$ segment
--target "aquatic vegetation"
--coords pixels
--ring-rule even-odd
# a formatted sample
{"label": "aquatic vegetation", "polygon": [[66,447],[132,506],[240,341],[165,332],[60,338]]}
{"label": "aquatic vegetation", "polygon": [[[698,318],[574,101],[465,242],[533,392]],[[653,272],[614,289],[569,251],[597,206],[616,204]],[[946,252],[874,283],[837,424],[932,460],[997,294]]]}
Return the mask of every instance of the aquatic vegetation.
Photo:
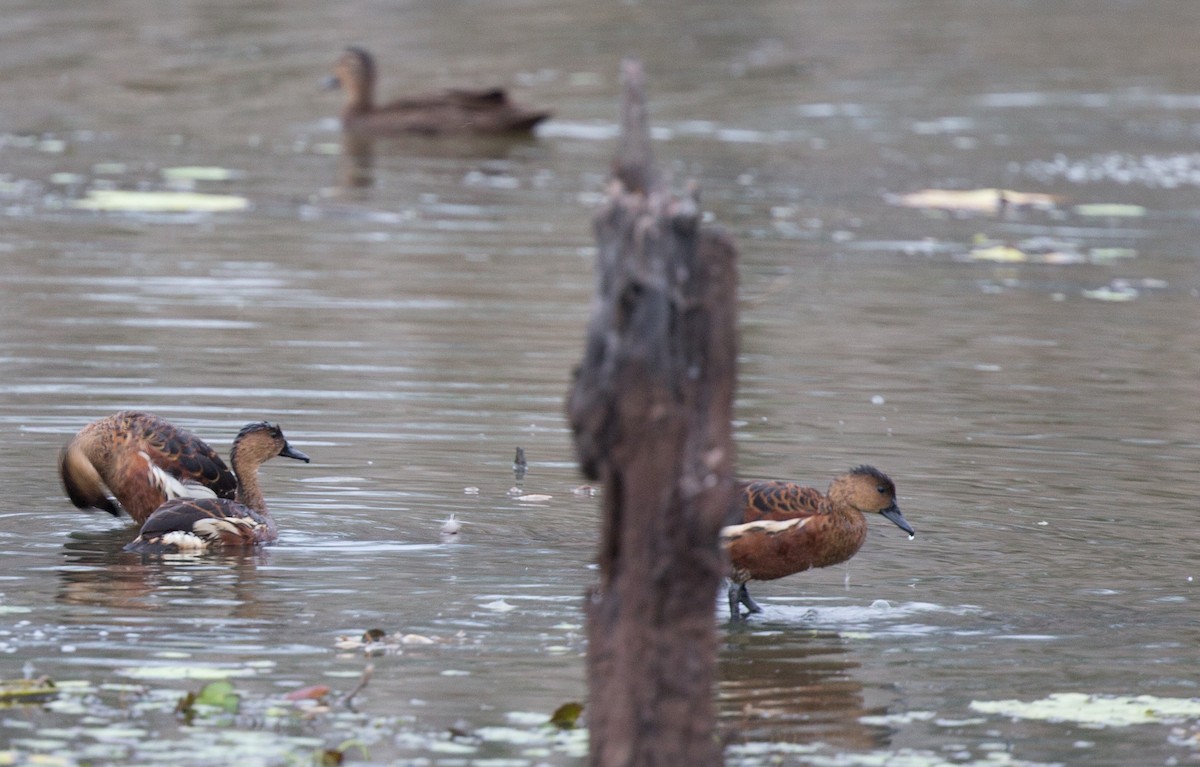
{"label": "aquatic vegetation", "polygon": [[34,679],[0,680],[0,708],[15,706],[39,704],[52,699],[58,695],[58,689],[52,680],[45,677]]}
{"label": "aquatic vegetation", "polygon": [[1121,727],[1142,724],[1186,721],[1200,719],[1200,698],[1165,698],[1148,695],[1131,696],[1093,695],[1082,693],[1054,693],[1043,699],[1027,702],[1018,700],[974,701],[970,704],[971,709],[982,713],[1003,715],[1016,719],[1029,719],[1056,722],[1073,722],[1092,727]]}

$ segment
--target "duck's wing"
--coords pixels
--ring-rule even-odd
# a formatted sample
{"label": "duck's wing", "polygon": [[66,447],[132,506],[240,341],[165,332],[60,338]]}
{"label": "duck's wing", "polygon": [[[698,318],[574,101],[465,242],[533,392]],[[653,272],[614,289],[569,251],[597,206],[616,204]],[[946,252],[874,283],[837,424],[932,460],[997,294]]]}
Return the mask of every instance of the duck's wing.
{"label": "duck's wing", "polygon": [[198,552],[214,548],[226,548],[252,546],[275,539],[275,529],[269,517],[259,514],[243,504],[223,499],[191,499],[179,498],[163,504],[147,519],[137,538],[127,546],[125,550],[145,553]]}
{"label": "duck's wing", "polygon": [[191,481],[209,487],[217,497],[231,499],[235,497],[237,485],[236,477],[212,447],[197,436],[158,417],[143,414],[143,418],[132,424],[129,431],[129,449],[138,452],[144,452],[153,464],[183,481]]}
{"label": "duck's wing", "polygon": [[477,133],[494,134],[527,132],[552,115],[548,111],[533,109],[512,102],[502,88],[484,89],[451,89],[408,97],[391,102],[355,119],[349,128],[371,132],[405,132],[435,134]]}
{"label": "duck's wing", "polygon": [[180,498],[214,499],[218,497],[213,489],[193,479],[177,477],[155,464],[145,451],[138,451],[139,456],[145,461],[148,480],[153,487],[159,490],[164,497],[164,501]]}
{"label": "duck's wing", "polygon": [[818,566],[822,522],[828,521],[817,516],[784,520],[763,520],[727,526],[721,530],[721,541],[729,556],[732,580],[739,584],[751,580],[773,580]]}
{"label": "duck's wing", "polygon": [[810,517],[821,513],[821,506],[824,496],[819,490],[792,482],[777,480],[763,480],[737,483],[735,498],[742,508],[741,522],[753,522],[761,520],[785,520]]}

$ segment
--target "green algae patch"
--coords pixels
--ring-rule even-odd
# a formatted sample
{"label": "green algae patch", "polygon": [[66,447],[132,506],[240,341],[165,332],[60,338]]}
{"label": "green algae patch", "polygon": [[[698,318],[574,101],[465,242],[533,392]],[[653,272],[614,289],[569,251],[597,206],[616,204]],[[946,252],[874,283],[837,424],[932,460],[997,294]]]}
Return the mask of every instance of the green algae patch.
{"label": "green algae patch", "polygon": [[1027,702],[1018,700],[972,701],[970,708],[981,713],[1002,715],[1016,719],[1039,720],[1054,722],[1072,722],[1091,727],[1121,727],[1143,724],[1176,722],[1200,718],[1200,699],[1164,698],[1146,695],[1127,696],[1092,695],[1081,693],[1055,693],[1043,699]]}
{"label": "green algae patch", "polygon": [[84,199],[73,201],[71,206],[79,209],[110,212],[156,213],[169,213],[224,212],[246,210],[250,205],[246,198],[234,195],[212,194],[188,192],[101,190],[90,190]]}

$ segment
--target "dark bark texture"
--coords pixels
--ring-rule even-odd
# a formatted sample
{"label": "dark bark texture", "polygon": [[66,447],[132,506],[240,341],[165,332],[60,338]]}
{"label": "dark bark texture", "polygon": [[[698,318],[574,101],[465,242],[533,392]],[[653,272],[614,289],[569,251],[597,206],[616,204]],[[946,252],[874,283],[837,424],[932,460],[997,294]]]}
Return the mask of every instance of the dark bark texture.
{"label": "dark bark texture", "polygon": [[714,599],[725,565],[717,536],[732,498],[734,450],[730,433],[736,362],[736,251],[727,236],[702,226],[694,188],[677,197],[666,190],[652,164],[641,67],[628,61],[623,68],[622,138],[607,204],[595,217],[597,286],[585,351],[567,406],[583,473],[604,483],[598,582],[587,596],[590,763],[599,767],[720,765],[723,752],[715,730],[714,686],[716,659]]}

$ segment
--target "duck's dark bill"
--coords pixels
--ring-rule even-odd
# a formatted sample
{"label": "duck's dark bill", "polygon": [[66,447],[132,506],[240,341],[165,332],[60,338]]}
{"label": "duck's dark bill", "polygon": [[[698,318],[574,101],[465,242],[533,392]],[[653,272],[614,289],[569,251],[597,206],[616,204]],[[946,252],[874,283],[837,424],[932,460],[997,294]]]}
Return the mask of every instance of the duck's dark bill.
{"label": "duck's dark bill", "polygon": [[911,536],[915,536],[915,531],[904,518],[899,508],[894,503],[887,508],[880,511],[882,515]]}

